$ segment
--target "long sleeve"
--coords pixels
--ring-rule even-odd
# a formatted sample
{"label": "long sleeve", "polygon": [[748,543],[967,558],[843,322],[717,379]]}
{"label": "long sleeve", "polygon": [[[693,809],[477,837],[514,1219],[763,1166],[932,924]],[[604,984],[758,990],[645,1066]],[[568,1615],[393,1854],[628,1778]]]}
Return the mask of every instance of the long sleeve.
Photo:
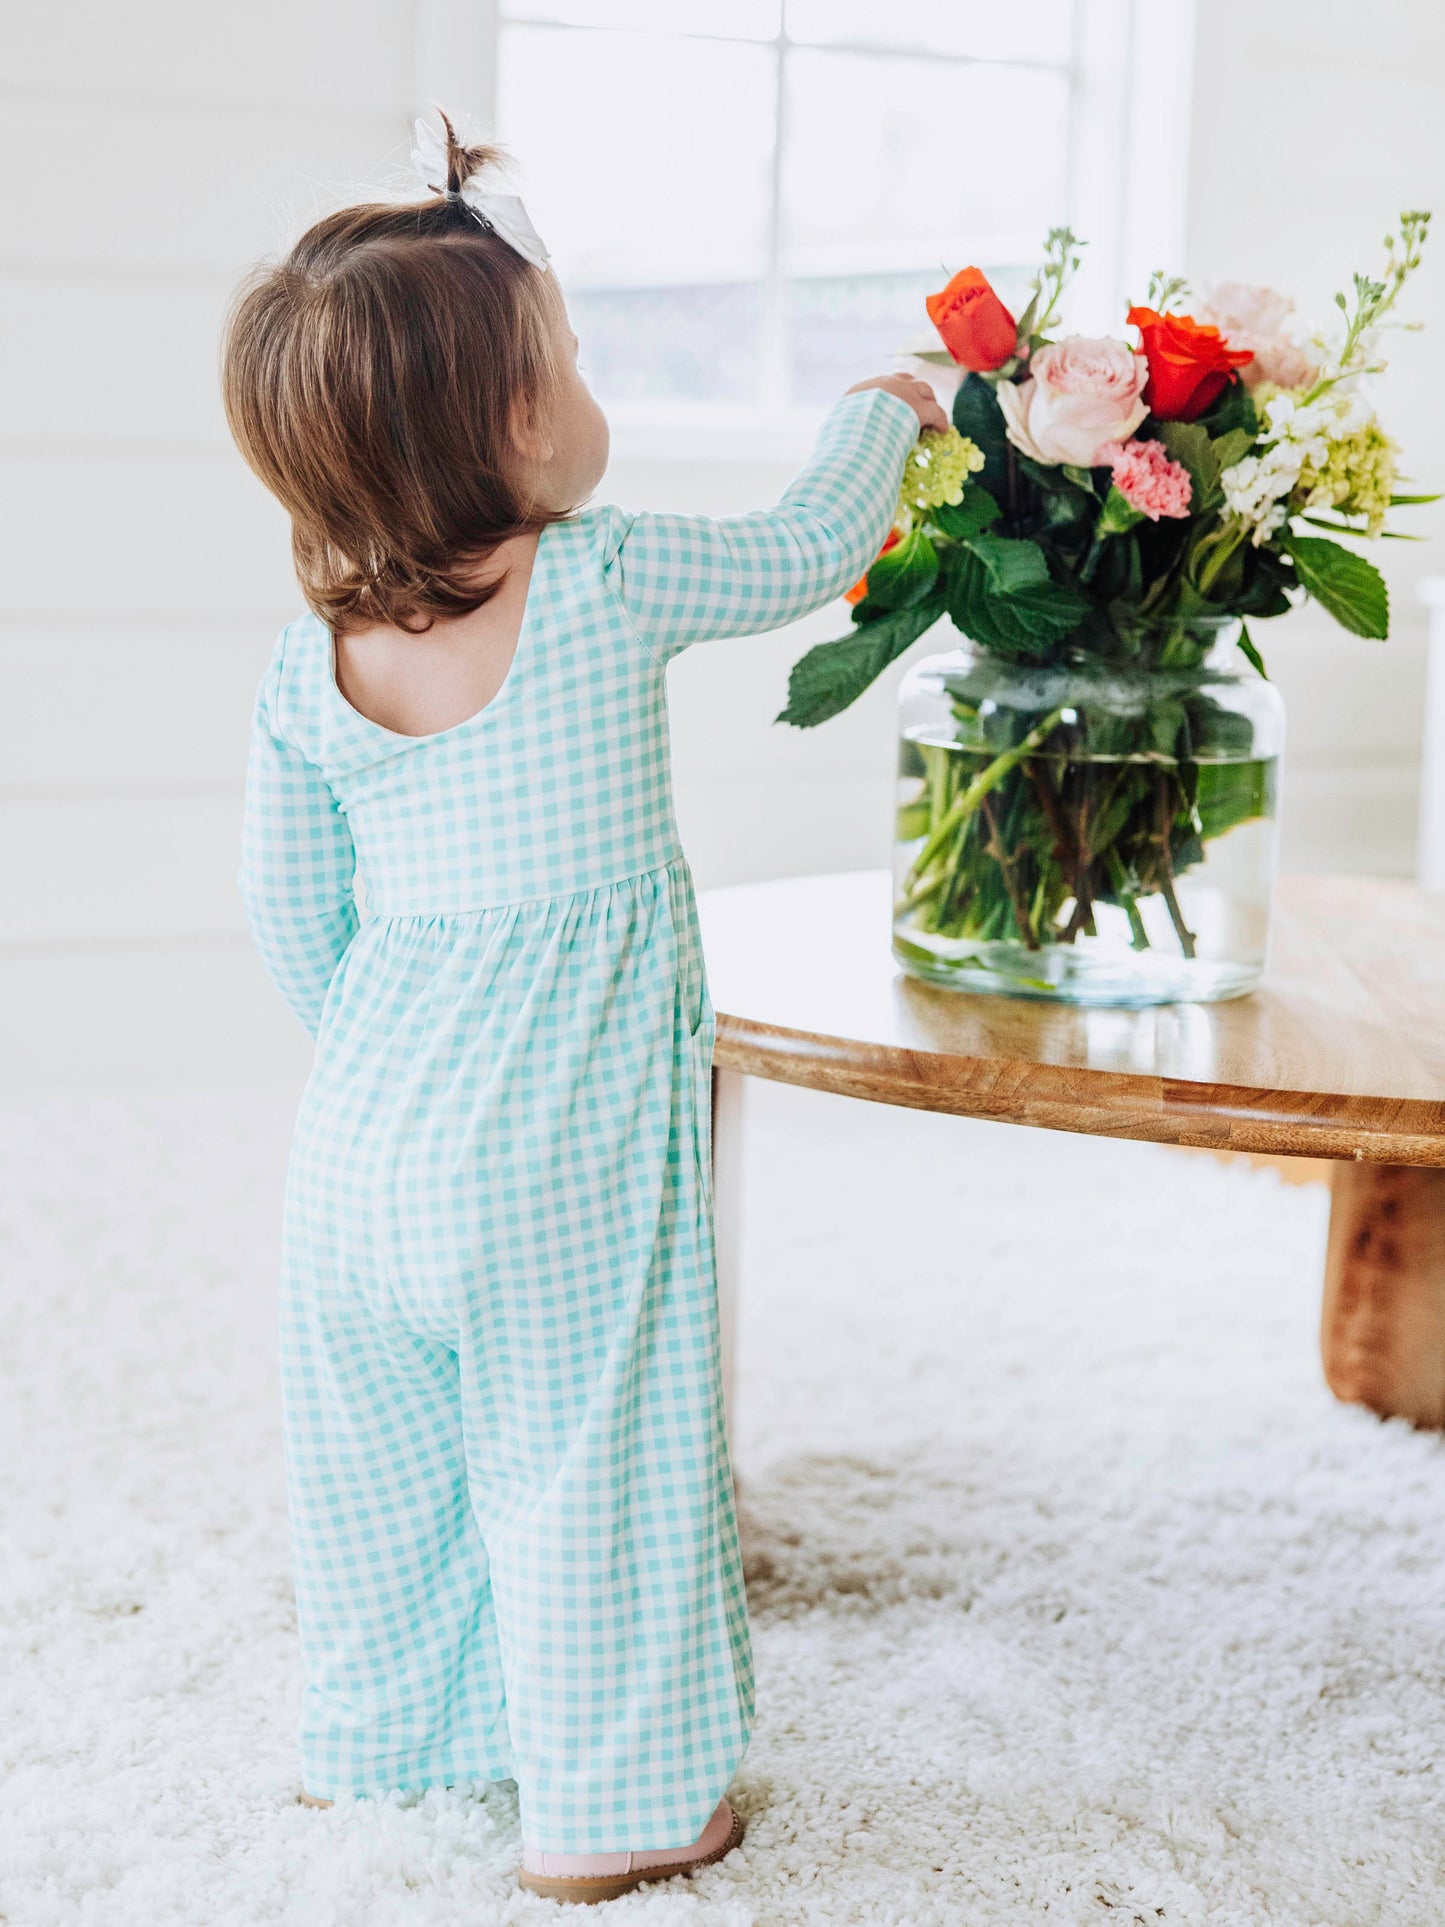
{"label": "long sleeve", "polygon": [[893,521],[904,462],[918,435],[917,416],[906,402],[882,389],[847,395],[828,413],[809,462],[773,509],[724,519],[662,513],[618,517],[622,536],[609,560],[609,578],[642,642],[664,662],[694,640],[762,633],[797,619],[839,596],[874,560]]}
{"label": "long sleeve", "polygon": [[245,801],[240,887],[250,929],[268,975],[306,1028],[316,1036],[327,991],[359,924],[354,899],[355,856],[349,826],[319,771],[279,733],[276,716],[283,663],[279,647],[258,696],[253,725]]}

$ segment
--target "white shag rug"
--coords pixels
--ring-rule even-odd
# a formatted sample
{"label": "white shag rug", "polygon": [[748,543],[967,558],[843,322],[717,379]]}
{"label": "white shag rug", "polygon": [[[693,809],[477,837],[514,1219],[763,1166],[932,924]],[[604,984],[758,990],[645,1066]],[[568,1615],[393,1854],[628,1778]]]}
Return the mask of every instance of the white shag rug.
{"label": "white shag rug", "polygon": [[[735,1793],[751,1824],[745,1849],[701,1878],[617,1901],[603,1919],[716,1927],[793,1923],[1276,1923],[1286,1927],[1445,1919],[1445,1844],[1438,1759],[1445,1682],[1445,1447],[1331,1402],[1320,1381],[1315,1344],[1325,1193],[1152,1148],[1035,1135],[756,1085],[751,1094],[739,1454],[757,1630],[761,1719]],[[290,1730],[297,1683],[272,1364],[273,1251],[290,1097],[247,1094],[58,1106],[0,1115],[0,1480],[6,1535],[0,1692],[0,1914],[10,1927],[484,1927],[561,1920],[555,1906],[515,1891],[516,1807],[509,1786],[309,1812],[297,1806]]]}

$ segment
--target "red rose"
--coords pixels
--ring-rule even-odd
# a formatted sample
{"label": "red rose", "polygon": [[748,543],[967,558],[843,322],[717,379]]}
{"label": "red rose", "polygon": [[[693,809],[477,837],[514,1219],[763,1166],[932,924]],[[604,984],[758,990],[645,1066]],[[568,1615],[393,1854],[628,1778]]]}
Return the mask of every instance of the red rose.
{"label": "red rose", "polygon": [[1203,325],[1186,316],[1160,314],[1146,307],[1131,307],[1127,321],[1139,328],[1150,375],[1143,397],[1156,418],[1166,421],[1194,421],[1213,403],[1237,370],[1252,359],[1252,352],[1231,350],[1218,328]]}
{"label": "red rose", "polygon": [[1017,352],[1017,324],[980,270],[972,266],[955,273],[942,291],[926,298],[926,309],[953,360],[968,369],[978,372],[997,370]]}
{"label": "red rose", "polygon": [[[845,592],[845,599],[851,606],[862,600],[867,593],[867,573]],[[890,531],[879,552],[880,556],[887,553],[898,544],[901,538],[899,530],[895,528]]]}

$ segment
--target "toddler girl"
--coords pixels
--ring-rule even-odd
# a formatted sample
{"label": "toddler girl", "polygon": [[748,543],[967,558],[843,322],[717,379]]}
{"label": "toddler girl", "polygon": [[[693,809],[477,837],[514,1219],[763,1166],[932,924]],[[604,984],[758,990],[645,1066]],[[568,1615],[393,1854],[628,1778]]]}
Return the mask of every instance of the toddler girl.
{"label": "toddler girl", "polygon": [[671,799],[664,668],[688,642],[772,629],[836,597],[879,551],[918,426],[945,424],[929,389],[901,376],[866,382],[835,406],[809,464],[774,510],[723,521],[582,507],[605,470],[608,427],[579,375],[562,296],[520,203],[478,184],[494,151],[461,146],[419,130],[429,201],[354,207],[321,221],[241,295],[228,326],[223,379],[229,420],[245,458],[288,511],[307,614],[283,632],[257,698],[241,883],[252,930],[271,977],[318,1042],[290,1162],[284,1233],[282,1358],[289,1492],[305,1675],[300,1745],[307,1799],[514,1777],[520,1790],[526,1888],[587,1901],[721,1858],[742,1836],[724,1794],[746,1746],[754,1706],[748,1631],[720,1394],[709,1162],[712,1007]]}

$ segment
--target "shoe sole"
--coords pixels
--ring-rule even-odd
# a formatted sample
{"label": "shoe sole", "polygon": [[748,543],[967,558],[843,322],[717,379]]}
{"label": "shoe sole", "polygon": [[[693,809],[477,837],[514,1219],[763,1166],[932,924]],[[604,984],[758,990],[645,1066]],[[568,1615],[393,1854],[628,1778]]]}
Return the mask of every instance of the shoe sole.
{"label": "shoe sole", "polygon": [[732,1828],[725,1842],[714,1851],[697,1859],[641,1869],[631,1873],[606,1876],[546,1876],[519,1869],[518,1884],[526,1891],[566,1903],[593,1904],[615,1898],[644,1885],[695,1872],[720,1861],[741,1844],[745,1831],[743,1819],[734,1811]]}

